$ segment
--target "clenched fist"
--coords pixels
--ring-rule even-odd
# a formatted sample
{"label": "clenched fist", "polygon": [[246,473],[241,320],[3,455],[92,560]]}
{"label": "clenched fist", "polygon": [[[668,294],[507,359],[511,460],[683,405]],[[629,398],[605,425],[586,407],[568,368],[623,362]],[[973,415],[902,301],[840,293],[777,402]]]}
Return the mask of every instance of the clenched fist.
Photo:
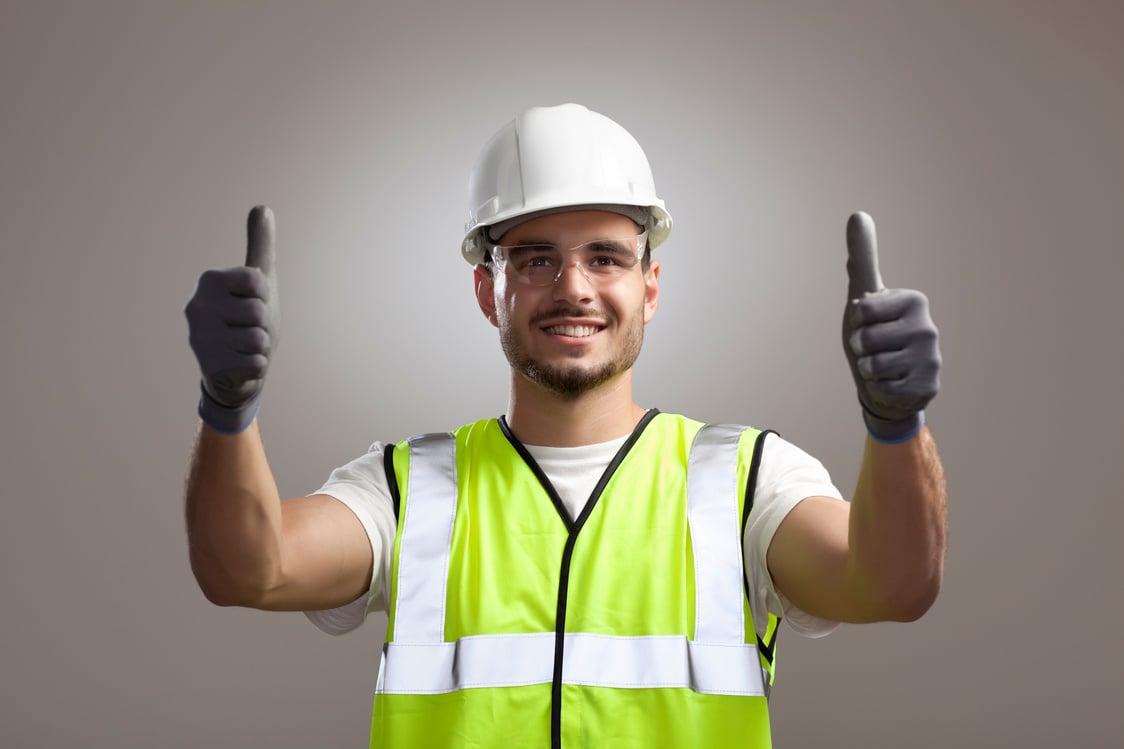
{"label": "clenched fist", "polygon": [[251,210],[248,219],[248,241],[245,265],[203,272],[195,292],[185,309],[189,330],[189,340],[201,370],[203,388],[198,413],[206,425],[220,432],[230,434],[242,431],[252,423],[260,406],[261,393],[271,356],[277,345],[280,323],[275,265],[274,220],[272,212],[263,205]]}
{"label": "clenched fist", "polygon": [[923,410],[938,391],[941,360],[938,344],[938,331],[929,315],[927,298],[921,292],[910,289],[884,289],[879,272],[877,246],[874,223],[869,215],[858,211],[849,218],[847,229],[849,291],[842,326],[843,346],[848,359],[869,433],[877,440],[890,443],[903,441],[917,434],[924,422]]}

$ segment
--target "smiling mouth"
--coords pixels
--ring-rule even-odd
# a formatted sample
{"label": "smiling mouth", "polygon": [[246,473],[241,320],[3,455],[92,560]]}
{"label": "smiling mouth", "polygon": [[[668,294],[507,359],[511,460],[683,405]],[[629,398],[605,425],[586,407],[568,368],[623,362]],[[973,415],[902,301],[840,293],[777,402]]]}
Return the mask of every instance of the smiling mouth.
{"label": "smiling mouth", "polygon": [[579,338],[592,336],[601,330],[601,326],[587,325],[557,325],[546,327],[542,330],[548,334]]}

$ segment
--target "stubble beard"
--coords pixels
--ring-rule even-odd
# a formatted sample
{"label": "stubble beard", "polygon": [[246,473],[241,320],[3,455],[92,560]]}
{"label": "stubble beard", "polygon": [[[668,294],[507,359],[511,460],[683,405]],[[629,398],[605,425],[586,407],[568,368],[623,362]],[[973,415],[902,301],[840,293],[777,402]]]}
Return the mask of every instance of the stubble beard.
{"label": "stubble beard", "polygon": [[517,373],[546,390],[565,399],[572,400],[603,385],[632,367],[639,355],[642,346],[644,326],[641,315],[633,317],[622,337],[620,347],[608,360],[594,368],[584,367],[580,361],[572,366],[557,366],[538,361],[529,354],[510,323],[500,326],[501,345],[512,369]]}

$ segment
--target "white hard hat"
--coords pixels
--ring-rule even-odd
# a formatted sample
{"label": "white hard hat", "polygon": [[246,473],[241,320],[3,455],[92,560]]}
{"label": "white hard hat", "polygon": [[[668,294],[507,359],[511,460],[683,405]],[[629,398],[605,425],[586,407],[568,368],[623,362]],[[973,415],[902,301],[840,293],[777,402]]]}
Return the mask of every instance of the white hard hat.
{"label": "white hard hat", "polygon": [[469,182],[469,217],[462,246],[463,256],[472,264],[483,262],[489,232],[493,241],[514,225],[539,215],[584,207],[617,212],[631,217],[648,230],[648,248],[654,248],[669,235],[673,221],[656,192],[649,163],[639,144],[623,127],[606,117],[575,103],[551,107],[534,107],[523,112],[489,139],[476,163]]}

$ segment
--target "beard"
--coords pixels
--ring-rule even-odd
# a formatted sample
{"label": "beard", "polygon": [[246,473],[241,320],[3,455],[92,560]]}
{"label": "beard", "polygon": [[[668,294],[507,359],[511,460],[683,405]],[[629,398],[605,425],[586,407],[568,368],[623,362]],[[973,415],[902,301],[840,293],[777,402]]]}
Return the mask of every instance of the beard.
{"label": "beard", "polygon": [[[510,322],[499,327],[502,348],[513,370],[548,391],[565,399],[573,399],[606,383],[632,367],[639,355],[642,346],[644,326],[642,314],[638,312],[621,332],[622,336],[617,348],[606,361],[590,366],[585,365],[579,360],[572,366],[548,364],[537,360],[529,354]],[[561,315],[579,317],[583,315],[567,310],[554,310],[536,316],[531,322],[532,326],[553,316]]]}

